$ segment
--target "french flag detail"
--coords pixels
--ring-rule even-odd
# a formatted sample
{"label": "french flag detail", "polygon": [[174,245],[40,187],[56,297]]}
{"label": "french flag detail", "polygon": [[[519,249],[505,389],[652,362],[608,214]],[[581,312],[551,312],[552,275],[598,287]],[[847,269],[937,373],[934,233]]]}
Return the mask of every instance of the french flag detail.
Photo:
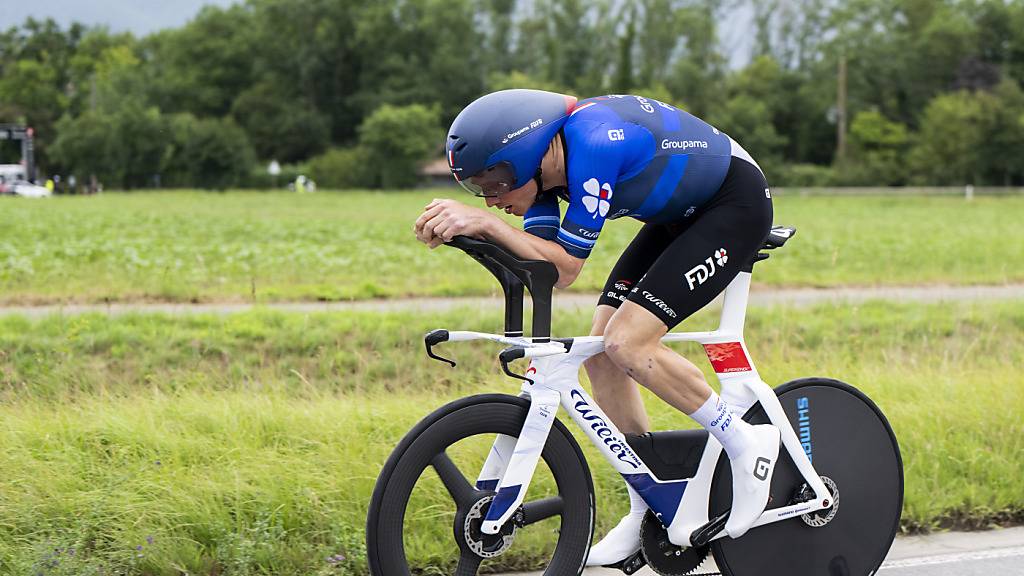
{"label": "french flag detail", "polygon": [[596,102],[589,102],[585,104],[576,108],[571,112],[570,116],[575,114],[580,111],[585,109],[596,104]]}
{"label": "french flag detail", "polygon": [[457,172],[454,168],[453,150],[449,149],[448,152],[448,158],[449,166],[452,171],[453,175],[458,182],[460,180]]}

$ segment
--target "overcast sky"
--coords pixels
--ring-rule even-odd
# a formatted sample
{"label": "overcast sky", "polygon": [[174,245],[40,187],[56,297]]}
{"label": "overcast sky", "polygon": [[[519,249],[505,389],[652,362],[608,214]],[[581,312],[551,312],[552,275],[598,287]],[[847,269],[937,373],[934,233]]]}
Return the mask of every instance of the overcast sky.
{"label": "overcast sky", "polygon": [[25,0],[0,0],[0,30],[21,24],[30,16],[39,19],[52,18],[65,27],[75,21],[91,25],[108,25],[113,32],[130,31],[141,37],[156,30],[181,26],[194,16],[204,4],[226,6],[233,4],[238,0]]}
{"label": "overcast sky", "polygon": [[[240,2],[239,0],[8,0],[0,0],[0,31],[21,24],[30,16],[39,19],[52,18],[65,27],[75,21],[91,25],[107,25],[113,32],[130,31],[137,36],[143,36],[158,29],[179,27],[192,18],[202,6],[209,4],[225,6]],[[740,67],[748,61],[751,43],[749,39],[750,13],[745,9],[737,9],[726,15],[724,21],[719,23],[719,32],[723,51],[727,54],[733,67]]]}

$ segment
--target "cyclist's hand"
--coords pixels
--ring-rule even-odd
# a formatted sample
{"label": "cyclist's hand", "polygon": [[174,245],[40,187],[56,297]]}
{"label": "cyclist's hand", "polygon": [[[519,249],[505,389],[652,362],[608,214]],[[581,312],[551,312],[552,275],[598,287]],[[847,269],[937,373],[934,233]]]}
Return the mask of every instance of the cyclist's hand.
{"label": "cyclist's hand", "polygon": [[425,207],[423,214],[417,219],[414,229],[418,239],[425,243],[431,248],[435,248],[444,242],[450,241],[455,236],[462,235],[482,238],[497,218],[481,209],[465,205],[456,201],[448,199],[435,199]]}

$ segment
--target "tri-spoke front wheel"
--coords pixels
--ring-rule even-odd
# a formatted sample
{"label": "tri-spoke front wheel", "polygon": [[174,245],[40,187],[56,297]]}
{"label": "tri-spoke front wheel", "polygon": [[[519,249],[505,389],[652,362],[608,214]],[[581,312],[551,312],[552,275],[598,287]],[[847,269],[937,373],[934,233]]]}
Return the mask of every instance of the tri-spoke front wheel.
{"label": "tri-spoke front wheel", "polygon": [[377,576],[402,576],[418,573],[436,573],[466,576],[478,574],[485,562],[503,562],[502,558],[514,545],[519,567],[526,563],[546,566],[544,576],[574,576],[580,574],[591,540],[594,516],[593,486],[588,466],[575,440],[560,422],[555,421],[523,504],[497,534],[483,534],[480,527],[495,493],[475,487],[475,479],[498,434],[518,437],[530,404],[525,399],[504,395],[479,395],[452,402],[423,419],[397,446],[379,476],[369,508],[367,527],[367,552],[371,573]]}

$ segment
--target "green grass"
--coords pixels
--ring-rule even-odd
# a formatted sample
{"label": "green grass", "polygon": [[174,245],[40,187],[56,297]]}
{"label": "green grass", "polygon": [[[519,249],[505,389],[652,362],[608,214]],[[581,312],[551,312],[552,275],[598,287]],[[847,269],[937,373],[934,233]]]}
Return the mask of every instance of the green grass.
{"label": "green grass", "polygon": [[[450,345],[444,350],[461,362],[455,371],[424,358],[420,336],[431,327],[497,330],[501,316],[462,310],[435,315],[383,314],[290,314],[262,311],[228,316],[96,315],[0,320],[0,574],[364,574],[363,529],[368,499],[380,467],[400,437],[420,418],[449,400],[480,391],[516,393],[519,384],[497,374],[495,345]],[[1017,303],[889,304],[876,302],[857,306],[760,309],[747,320],[751,352],[766,380],[774,384],[805,375],[834,376],[854,384],[873,398],[888,416],[901,444],[907,480],[903,527],[908,530],[981,525],[1024,516],[1024,391],[1019,370],[1024,363],[1024,308]],[[451,559],[450,517],[436,482],[428,482],[417,493],[416,538],[408,546],[424,564],[442,567]],[[600,534],[612,526],[626,506],[621,482],[585,443],[598,491]],[[644,392],[655,429],[691,427],[691,421]],[[555,334],[580,334],[590,323],[585,314],[563,316],[556,323]],[[514,549],[495,568],[535,568],[539,559]],[[709,329],[715,319],[706,311],[687,324],[686,329]],[[679,350],[697,360],[700,350],[684,346]],[[551,489],[543,480],[531,494]],[[533,542],[551,537],[542,530]]]}
{"label": "green grass", "polygon": [[[434,196],[449,196],[474,204],[476,200],[452,190],[383,193],[358,192],[309,194],[166,192],[55,198],[37,203],[5,198],[0,215],[0,304],[27,303],[131,301],[235,301],[328,300],[421,295],[443,296],[494,293],[497,285],[477,264],[453,249],[430,251],[415,241],[410,228],[423,207]],[[798,237],[767,264],[759,266],[754,281],[774,286],[816,286],[950,283],[954,284],[1024,282],[1024,229],[1019,224],[1019,214],[1024,213],[1024,197],[962,199],[939,197],[781,197],[776,199],[776,221],[799,227]],[[598,291],[615,261],[640,225],[625,218],[609,224],[588,265],[572,290]]]}

